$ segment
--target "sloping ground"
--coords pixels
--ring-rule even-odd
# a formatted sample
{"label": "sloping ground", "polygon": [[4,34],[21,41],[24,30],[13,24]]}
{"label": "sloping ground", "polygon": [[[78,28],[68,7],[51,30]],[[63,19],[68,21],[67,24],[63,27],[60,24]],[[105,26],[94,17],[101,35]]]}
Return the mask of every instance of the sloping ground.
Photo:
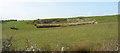
{"label": "sloping ground", "polygon": [[[46,28],[37,28],[33,25],[31,24],[27,24],[27,23],[23,21],[15,22],[8,22],[3,24],[3,39],[7,38],[8,37],[13,36],[13,37],[15,41],[14,46],[17,46],[19,48],[24,48],[25,46],[25,39],[29,39],[33,44],[37,44],[37,45],[39,48],[44,47],[48,47],[45,45],[50,45],[51,48],[55,48],[55,47],[59,48],[55,50],[60,50],[58,49],[62,47],[60,46],[68,47],[66,46],[81,45],[90,46],[90,47],[94,45],[97,46],[101,45],[106,42],[108,42],[112,40],[118,40],[118,25],[117,21],[114,21],[118,19],[115,17],[110,17],[110,18],[108,17],[104,19],[104,17],[100,19],[102,20],[100,21],[101,20],[97,20],[101,23],[98,24],[84,25],[73,26],[65,27]],[[19,30],[14,30],[10,29],[10,27],[14,27],[12,26],[19,28]],[[108,48],[110,47],[106,46],[104,46]],[[98,50],[99,48],[98,46],[98,48],[96,47]],[[103,47],[102,45],[101,47]]]}
{"label": "sloping ground", "polygon": [[[113,21],[117,21],[117,19],[116,18],[118,18],[118,16],[117,15],[109,15],[110,16],[72,17],[72,18],[54,18],[54,19],[39,19],[39,20],[34,20],[35,23],[36,21],[39,23],[36,23],[36,24],[45,24],[45,23],[41,23],[41,22],[47,22],[48,21],[49,24],[53,22],[55,22],[55,23],[69,23],[67,22],[67,19],[76,19],[79,18],[79,19],[85,20],[86,18],[92,18],[95,19],[97,22],[104,23],[104,22],[113,22]],[[115,19],[114,19],[115,18]],[[39,22],[40,22],[40,23]],[[50,22],[50,23],[49,22]]]}

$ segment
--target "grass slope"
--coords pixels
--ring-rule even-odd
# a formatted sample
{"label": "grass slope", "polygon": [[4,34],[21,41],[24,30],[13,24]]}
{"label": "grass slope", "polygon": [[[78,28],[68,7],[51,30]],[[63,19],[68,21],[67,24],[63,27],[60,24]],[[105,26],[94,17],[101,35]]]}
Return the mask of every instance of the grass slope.
{"label": "grass slope", "polygon": [[[111,40],[117,40],[118,34],[117,16],[101,16],[103,17],[97,16],[99,17],[94,17],[92,18],[96,18],[99,23],[100,24],[95,24],[83,25],[73,26],[63,27],[47,28],[37,28],[33,25],[31,24],[27,24],[26,21],[22,21],[16,22],[17,21],[8,22],[4,23],[3,26],[3,30],[2,34],[3,32],[2,36],[3,34],[3,39],[9,37],[9,36],[13,36],[15,40],[15,46],[19,45],[19,48],[24,48],[25,42],[24,44],[25,40],[25,39],[29,39],[32,43],[34,43],[38,45],[38,47],[42,47],[48,44],[52,46],[52,47],[56,47],[56,45],[60,44],[65,45],[63,44],[68,45],[96,45],[101,44],[105,42],[107,42]],[[11,27],[16,27],[20,29],[18,30],[13,30],[9,28]]]}

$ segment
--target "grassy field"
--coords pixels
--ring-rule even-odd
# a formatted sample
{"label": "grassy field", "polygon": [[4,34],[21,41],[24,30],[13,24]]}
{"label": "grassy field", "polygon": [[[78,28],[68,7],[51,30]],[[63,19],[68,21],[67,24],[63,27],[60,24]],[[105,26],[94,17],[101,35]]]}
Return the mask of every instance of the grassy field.
{"label": "grassy field", "polygon": [[[14,45],[19,47],[20,48],[24,48],[25,42],[24,44],[25,40],[25,39],[29,39],[33,44],[37,44],[37,46],[41,48],[42,47],[47,46],[45,45],[49,45],[53,48],[57,46],[57,45],[62,46],[70,46],[79,45],[90,46],[94,46],[92,45],[98,46],[106,42],[108,42],[112,40],[117,40],[118,38],[118,29],[117,16],[97,16],[92,18],[95,18],[98,22],[98,24],[93,24],[83,25],[71,26],[65,27],[61,27],[45,28],[37,28],[33,25],[31,24],[27,24],[26,21],[14,21],[3,23],[3,29],[2,33],[3,39],[7,38],[8,37],[13,36],[15,41]],[[18,30],[13,30],[9,28],[11,27],[16,27],[20,29]]]}

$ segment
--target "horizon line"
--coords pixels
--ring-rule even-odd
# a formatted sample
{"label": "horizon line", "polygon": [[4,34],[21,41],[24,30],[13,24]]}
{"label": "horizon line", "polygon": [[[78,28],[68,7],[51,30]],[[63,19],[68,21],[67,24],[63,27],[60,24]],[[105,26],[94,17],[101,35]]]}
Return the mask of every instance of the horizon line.
{"label": "horizon line", "polygon": [[[96,15],[92,15],[94,16],[79,16],[67,17],[55,17],[57,18],[53,17],[47,18],[43,18],[31,19],[0,19],[3,20],[31,20],[44,19],[55,19],[59,18],[57,19],[62,18],[68,18],[81,17],[93,17],[98,16]],[[98,15],[99,16],[111,16],[118,15],[120,14],[116,14],[112,15]]]}

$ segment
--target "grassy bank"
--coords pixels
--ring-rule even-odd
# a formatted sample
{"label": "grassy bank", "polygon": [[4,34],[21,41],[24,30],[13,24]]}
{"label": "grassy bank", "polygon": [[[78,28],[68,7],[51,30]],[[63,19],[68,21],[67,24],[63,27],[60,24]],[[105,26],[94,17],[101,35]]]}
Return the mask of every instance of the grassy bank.
{"label": "grassy bank", "polygon": [[[48,45],[53,48],[57,46],[57,45],[62,46],[71,46],[78,45],[93,46],[93,45],[98,46],[106,42],[108,42],[112,40],[117,40],[118,34],[117,16],[102,16],[104,17],[97,16],[99,17],[94,17],[92,18],[96,18],[99,23],[97,24],[80,25],[74,26],[62,27],[46,28],[37,28],[33,25],[32,24],[28,24],[24,21],[17,21],[7,22],[3,24],[3,39],[7,38],[8,37],[13,36],[15,41],[15,46],[19,46],[19,48],[24,48],[25,42],[24,44],[25,40],[25,39],[29,39],[33,44],[37,44],[40,48],[45,46]],[[18,30],[13,30],[9,28],[11,27],[16,27],[20,29]]]}

